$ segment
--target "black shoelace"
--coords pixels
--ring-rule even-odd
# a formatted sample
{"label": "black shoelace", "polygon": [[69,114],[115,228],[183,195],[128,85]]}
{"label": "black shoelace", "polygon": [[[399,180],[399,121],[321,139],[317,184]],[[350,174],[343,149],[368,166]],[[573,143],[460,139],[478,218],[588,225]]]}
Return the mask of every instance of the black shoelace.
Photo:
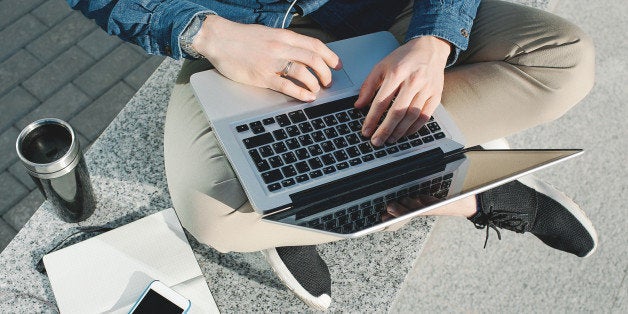
{"label": "black shoelace", "polygon": [[507,212],[503,211],[499,212],[494,212],[491,205],[488,213],[483,214],[485,217],[485,222],[481,223],[473,223],[477,229],[486,229],[486,234],[484,246],[484,250],[486,248],[489,236],[489,229],[491,228],[496,231],[499,240],[501,240],[501,234],[498,228],[504,228],[519,233],[524,233],[525,229],[528,224],[523,218],[528,216],[528,213]]}

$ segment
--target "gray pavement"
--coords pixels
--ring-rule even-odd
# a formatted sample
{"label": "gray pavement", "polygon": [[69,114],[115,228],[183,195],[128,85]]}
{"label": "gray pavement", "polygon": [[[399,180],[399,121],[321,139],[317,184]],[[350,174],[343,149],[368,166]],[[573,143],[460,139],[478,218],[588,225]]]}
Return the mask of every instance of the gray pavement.
{"label": "gray pavement", "polygon": [[1,252],[44,200],[16,158],[14,143],[20,130],[34,120],[45,117],[56,117],[69,121],[78,132],[78,136],[84,148],[94,141],[162,61],[163,57],[149,56],[136,46],[123,42],[116,37],[108,35],[80,13],[71,10],[65,0],[0,0],[0,86],[0,250]]}
{"label": "gray pavement", "polygon": [[413,270],[407,277],[403,293],[399,295],[393,312],[521,312],[530,313],[547,312],[570,313],[577,312],[628,313],[628,283],[626,277],[628,270],[628,241],[625,196],[628,191],[627,176],[628,130],[625,125],[628,112],[625,102],[628,96],[625,85],[628,81],[626,61],[628,45],[624,24],[628,9],[624,0],[600,1],[571,0],[558,2],[555,13],[577,23],[593,37],[597,50],[596,84],[590,95],[558,121],[531,129],[508,139],[512,147],[519,148],[562,148],[581,147],[587,152],[582,156],[542,172],[538,176],[563,190],[581,205],[597,228],[600,242],[597,252],[589,258],[583,259],[548,248],[532,235],[521,235],[503,230],[501,242],[493,231],[486,250],[482,249],[485,234],[464,219],[442,218],[437,222],[431,236]]}

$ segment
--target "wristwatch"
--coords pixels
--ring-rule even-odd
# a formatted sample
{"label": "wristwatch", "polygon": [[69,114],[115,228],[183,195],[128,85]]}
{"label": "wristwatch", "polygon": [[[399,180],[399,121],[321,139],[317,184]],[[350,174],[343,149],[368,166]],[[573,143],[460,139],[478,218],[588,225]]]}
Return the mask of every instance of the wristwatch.
{"label": "wristwatch", "polygon": [[183,52],[190,56],[190,57],[198,59],[203,58],[203,55],[202,55],[193,49],[192,44],[194,39],[200,30],[203,22],[206,18],[208,13],[202,13],[196,15],[188,25],[181,35],[179,39],[179,43]]}

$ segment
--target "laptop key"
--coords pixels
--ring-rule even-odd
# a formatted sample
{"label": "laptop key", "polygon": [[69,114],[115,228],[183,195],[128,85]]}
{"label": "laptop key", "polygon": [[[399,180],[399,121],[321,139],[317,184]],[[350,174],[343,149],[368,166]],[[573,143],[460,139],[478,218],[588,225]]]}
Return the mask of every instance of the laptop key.
{"label": "laptop key", "polygon": [[272,192],[281,189],[281,184],[277,183],[272,183],[274,184],[271,184],[267,186],[268,190]]}
{"label": "laptop key", "polygon": [[290,125],[291,123],[287,115],[286,114],[282,114],[275,117],[275,118],[280,127],[284,127]]}
{"label": "laptop key", "polygon": [[347,113],[343,112],[340,112],[335,115],[337,120],[342,123],[350,121],[350,118]]}
{"label": "laptop key", "polygon": [[373,151],[373,149],[371,145],[367,142],[363,142],[358,146],[362,154],[367,154]]}
{"label": "laptop key", "polygon": [[330,165],[335,163],[336,162],[334,158],[331,154],[324,154],[326,155],[322,155],[321,158],[324,164],[326,165]]}
{"label": "laptop key", "polygon": [[428,136],[426,136],[422,138],[422,139],[424,143],[428,143],[434,141],[434,138],[430,135]]}
{"label": "laptop key", "polygon": [[296,181],[299,183],[301,183],[309,180],[309,176],[306,174],[301,174],[303,175],[299,175],[296,177]]}
{"label": "laptop key", "polygon": [[286,132],[282,129],[277,130],[273,131],[273,134],[275,138],[277,141],[286,139],[288,136]]}
{"label": "laptop key", "polygon": [[354,158],[349,161],[349,164],[352,166],[356,166],[362,163],[362,161],[358,158]]}
{"label": "laptop key", "polygon": [[331,141],[327,141],[322,143],[321,142],[321,146],[324,152],[330,152],[336,149]]}
{"label": "laptop key", "polygon": [[399,149],[402,150],[406,150],[410,148],[411,148],[411,147],[410,143],[403,143],[399,145]]}
{"label": "laptop key", "polygon": [[366,155],[365,155],[361,157],[362,161],[367,162],[374,160],[375,156],[374,158],[373,154],[368,154]]}
{"label": "laptop key", "polygon": [[250,151],[249,149],[249,154],[254,162],[256,163],[262,161],[263,159],[260,155],[256,149],[251,149]]}
{"label": "laptop key", "polygon": [[361,155],[360,151],[359,150],[356,146],[353,146],[346,149],[346,150],[348,154],[351,158],[357,157],[357,156]]}
{"label": "laptop key", "polygon": [[321,131],[317,131],[312,133],[311,132],[311,136],[315,142],[321,142],[326,140],[326,138],[323,132]]}
{"label": "laptop key", "polygon": [[347,141],[350,145],[355,145],[360,143],[361,142],[360,137],[355,134],[350,134],[345,137]]}
{"label": "laptop key", "polygon": [[351,133],[351,131],[349,127],[347,125],[343,124],[341,125],[336,126],[336,127],[337,130],[340,135],[345,135]]}
{"label": "laptop key", "polygon": [[310,154],[310,155],[315,156],[319,155],[323,153],[323,151],[319,145],[317,144],[313,144],[315,145],[308,146],[308,150]]}
{"label": "laptop key", "polygon": [[348,213],[352,213],[358,210],[359,208],[359,206],[358,205],[354,205],[354,206],[349,207],[347,210]]}
{"label": "laptop key", "polygon": [[320,158],[316,157],[308,160],[308,162],[309,166],[313,169],[317,169],[323,167],[323,163],[321,162]]}
{"label": "laptop key", "polygon": [[293,111],[289,113],[288,112],[288,116],[292,122],[293,123],[299,123],[307,120],[307,118],[305,114],[302,110],[296,110],[298,111]]}
{"label": "laptop key", "polygon": [[375,153],[375,157],[380,158],[385,157],[387,154],[385,150],[379,150],[381,151],[376,151]]}
{"label": "laptop key", "polygon": [[299,124],[299,129],[300,129],[302,133],[308,133],[312,131],[313,131],[313,129],[312,125],[308,122],[307,121]]}
{"label": "laptop key", "polygon": [[443,132],[439,132],[439,133],[434,134],[435,139],[440,139],[445,138],[445,134]]}
{"label": "laptop key", "polygon": [[331,166],[330,166],[323,168],[323,172],[326,174],[328,174],[332,173],[336,171],[335,167],[333,165]]}
{"label": "laptop key", "polygon": [[307,172],[311,170],[307,163],[308,162],[303,161],[301,162],[297,162],[299,163],[295,164],[297,171],[301,174]]}
{"label": "laptop key", "polygon": [[[287,152],[282,155],[282,157],[283,159],[286,164],[290,164],[293,163],[297,161],[297,159],[294,153],[292,152]],[[287,174],[286,176],[288,176]]]}
{"label": "laptop key", "polygon": [[417,133],[419,132],[414,132],[416,133],[413,133],[409,135],[408,134],[408,139],[412,140],[415,139],[419,138],[421,136]]}
{"label": "laptop key", "polygon": [[346,162],[341,162],[336,165],[336,168],[339,170],[343,170],[348,168],[349,166],[350,165]]}
{"label": "laptop key", "polygon": [[428,123],[427,126],[428,127],[430,131],[435,132],[441,130],[441,129],[437,122],[430,122],[432,123]]}
{"label": "laptop key", "polygon": [[299,142],[294,138],[291,138],[287,140],[286,139],[285,143],[287,147],[291,150],[293,150],[299,148],[300,146]]}
{"label": "laptop key", "polygon": [[249,149],[264,145],[269,144],[273,142],[273,138],[271,134],[269,133],[264,133],[255,136],[244,139],[243,142],[246,148]]}
{"label": "laptop key", "polygon": [[256,162],[256,166],[259,172],[261,172],[265,171],[270,170],[270,166],[269,163],[265,160],[260,160],[262,161]]}
{"label": "laptop key", "polygon": [[284,176],[287,177],[291,177],[296,175],[297,173],[295,169],[292,165],[288,165],[281,168],[281,170]]}
{"label": "laptop key", "polygon": [[444,181],[445,180],[447,180],[453,178],[453,173],[450,173],[443,176]]}
{"label": "laptop key", "polygon": [[338,134],[335,128],[331,127],[324,130],[324,133],[328,139],[332,139],[338,136]]}
{"label": "laptop key", "polygon": [[276,170],[273,170],[262,173],[262,177],[265,183],[268,184],[281,180],[283,177],[282,173],[278,169],[274,169]]}
{"label": "laptop key", "polygon": [[353,131],[356,132],[361,131],[362,125],[357,121],[352,121],[348,123],[349,128]]}
{"label": "laptop key", "polygon": [[265,129],[260,121],[256,121],[249,124],[249,125],[254,134],[259,134],[265,132]]}
{"label": "laptop key", "polygon": [[332,126],[338,124],[338,122],[334,116],[332,115],[327,116],[323,117],[323,120],[327,126],[331,127]]}
{"label": "laptop key", "polygon": [[299,148],[301,149],[297,149],[295,152],[296,155],[299,160],[303,160],[306,159],[310,157],[310,155],[307,149],[303,148]]}
{"label": "laptop key", "polygon": [[309,134],[305,134],[298,137],[298,139],[301,144],[301,145],[306,146],[310,145],[314,143],[312,139]]}
{"label": "laptop key", "polygon": [[355,108],[352,108],[347,111],[347,112],[350,118],[356,120],[354,119],[358,119],[363,116],[361,111],[359,109]]}
{"label": "laptop key", "polygon": [[284,165],[283,160],[278,156],[273,156],[269,158],[270,165],[274,168],[280,167]]}
{"label": "laptop key", "polygon": [[297,126],[291,125],[287,127],[286,130],[289,136],[292,137],[298,136],[300,133],[300,132]]}
{"label": "laptop key", "polygon": [[272,144],[273,150],[274,150],[276,154],[280,154],[286,152],[287,150],[287,149],[286,145],[282,142],[277,142]]}
{"label": "laptop key", "polygon": [[419,146],[422,144],[423,144],[421,140],[420,139],[416,139],[411,141],[410,140],[410,144],[414,147]]}
{"label": "laptop key", "polygon": [[268,157],[273,155],[274,153],[272,149],[269,145],[266,145],[259,148],[259,152],[260,152],[262,157]]}
{"label": "laptop key", "polygon": [[327,215],[322,217],[321,220],[323,222],[325,222],[333,220],[334,216],[333,218],[333,214],[329,214]]}
{"label": "laptop key", "polygon": [[315,129],[318,130],[325,128],[326,126],[322,119],[318,118],[313,120],[312,119],[312,124]]}
{"label": "laptop key", "polygon": [[264,125],[268,125],[273,124],[275,123],[275,119],[272,117],[268,117],[270,118],[266,118],[262,120],[262,122]]}
{"label": "laptop key", "polygon": [[342,150],[338,151],[335,151],[333,154],[337,161],[343,161],[348,159],[348,155]]}
{"label": "laptop key", "polygon": [[309,173],[309,174],[312,179],[322,176],[323,174],[321,170],[316,170]]}
{"label": "laptop key", "polygon": [[236,126],[237,133],[238,132],[243,132],[249,130],[249,128],[247,124],[244,124]]}
{"label": "laptop key", "polygon": [[337,149],[341,149],[348,146],[348,144],[344,138],[343,137],[333,138],[333,143],[334,143]]}
{"label": "laptop key", "polygon": [[393,147],[390,147],[386,149],[387,153],[392,154],[393,154],[399,151],[399,148],[395,146],[391,146]]}
{"label": "laptop key", "polygon": [[281,182],[283,187],[287,187],[291,186],[295,184],[295,180],[291,178],[287,179],[286,179]]}
{"label": "laptop key", "polygon": [[421,136],[425,136],[430,134],[430,132],[425,125],[421,127],[418,132]]}

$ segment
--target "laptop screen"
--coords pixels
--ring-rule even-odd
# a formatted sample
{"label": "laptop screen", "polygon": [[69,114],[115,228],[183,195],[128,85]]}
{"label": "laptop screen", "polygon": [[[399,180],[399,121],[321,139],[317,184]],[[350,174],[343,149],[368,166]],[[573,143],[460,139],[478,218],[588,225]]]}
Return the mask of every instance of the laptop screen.
{"label": "laptop screen", "polygon": [[[466,196],[478,193],[512,180],[516,178],[578,154],[582,150],[467,150],[456,155],[434,161],[419,170],[407,171],[412,178],[399,181],[399,185],[392,185],[363,198],[332,208],[322,208],[318,206],[271,216],[266,218],[280,222],[339,234],[359,236],[433,209]],[[400,216],[392,219],[386,212],[387,203],[399,201],[407,197],[416,202],[403,202],[416,204],[416,208],[410,208]]]}

